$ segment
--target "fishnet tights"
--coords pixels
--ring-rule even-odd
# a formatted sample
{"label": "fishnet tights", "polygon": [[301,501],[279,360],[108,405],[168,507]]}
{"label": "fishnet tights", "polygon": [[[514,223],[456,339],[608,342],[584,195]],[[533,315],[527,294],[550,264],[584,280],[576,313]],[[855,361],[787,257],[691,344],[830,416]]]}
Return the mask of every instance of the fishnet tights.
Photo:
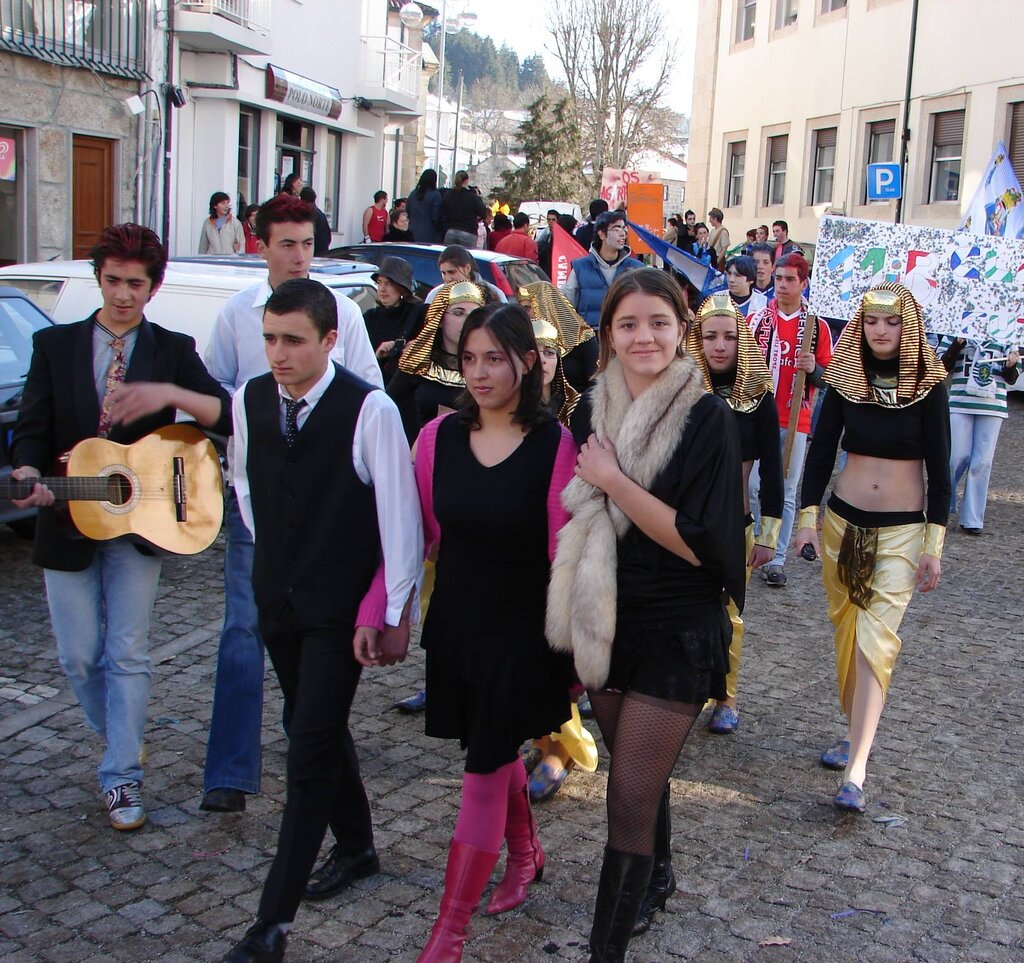
{"label": "fishnet tights", "polygon": [[653,855],[658,811],[663,793],[693,724],[703,706],[660,699],[632,692],[622,693],[605,690],[590,693],[591,703],[611,758],[607,794],[608,824],[608,846],[615,850],[642,855]]}

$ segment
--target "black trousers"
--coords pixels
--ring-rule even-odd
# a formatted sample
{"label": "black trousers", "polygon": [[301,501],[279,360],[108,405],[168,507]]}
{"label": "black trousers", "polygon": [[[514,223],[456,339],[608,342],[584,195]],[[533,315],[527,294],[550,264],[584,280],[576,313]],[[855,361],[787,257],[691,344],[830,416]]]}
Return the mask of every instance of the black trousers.
{"label": "black trousers", "polygon": [[342,853],[358,854],[374,846],[369,805],[361,779],[358,760],[348,725],[349,713],[362,670],[352,652],[353,625],[298,629],[291,608],[272,618],[260,614],[260,630],[284,695],[290,718],[288,727],[287,794],[276,854],[264,886],[258,916],[269,922],[292,922],[329,825]]}

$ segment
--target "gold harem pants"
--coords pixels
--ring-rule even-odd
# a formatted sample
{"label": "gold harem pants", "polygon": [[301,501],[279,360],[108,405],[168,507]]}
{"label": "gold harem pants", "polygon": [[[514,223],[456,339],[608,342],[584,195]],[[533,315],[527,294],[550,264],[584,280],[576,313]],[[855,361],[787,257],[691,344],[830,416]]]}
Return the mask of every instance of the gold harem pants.
{"label": "gold harem pants", "polygon": [[848,680],[854,670],[855,646],[860,650],[880,685],[884,698],[887,694],[901,642],[897,632],[915,588],[915,577],[923,547],[925,521],[872,529],[858,528],[828,508],[822,523],[823,579],[827,596],[829,617],[835,628],[834,639],[839,697],[843,712],[849,717],[851,707],[845,700]]}
{"label": "gold harem pants", "polygon": [[[726,690],[728,698],[736,698],[738,687],[738,676],[743,646],[745,629],[743,620],[733,600],[729,599],[726,608],[732,627],[732,637],[729,649],[729,671],[726,677]],[[752,520],[745,528],[745,541],[746,557],[748,560],[754,546],[754,524]],[[748,564],[746,571],[746,579],[748,583],[751,575],[751,569]],[[714,701],[710,699],[709,704]]]}

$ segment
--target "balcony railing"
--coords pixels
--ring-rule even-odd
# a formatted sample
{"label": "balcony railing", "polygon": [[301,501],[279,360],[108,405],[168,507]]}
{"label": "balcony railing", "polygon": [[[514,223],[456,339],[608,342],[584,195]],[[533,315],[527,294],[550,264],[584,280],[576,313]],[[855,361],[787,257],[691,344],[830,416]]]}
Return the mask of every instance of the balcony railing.
{"label": "balcony railing", "polygon": [[59,65],[84,67],[108,74],[139,79],[147,78],[145,59],[147,24],[147,0],[0,0],[0,48]]}
{"label": "balcony railing", "polygon": [[263,35],[269,34],[271,22],[271,0],[177,0],[177,8],[184,11],[210,14],[222,17]]}
{"label": "balcony railing", "polygon": [[362,83],[378,87],[382,87],[386,90],[396,92],[413,99],[418,97],[421,55],[418,51],[390,37],[361,37],[363,50]]}

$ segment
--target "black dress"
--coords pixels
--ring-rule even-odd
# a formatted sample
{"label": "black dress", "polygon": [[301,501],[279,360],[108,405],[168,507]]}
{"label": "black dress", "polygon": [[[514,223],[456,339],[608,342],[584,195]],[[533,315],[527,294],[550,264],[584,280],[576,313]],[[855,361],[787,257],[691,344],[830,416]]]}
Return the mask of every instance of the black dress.
{"label": "black dress", "polygon": [[[725,607],[726,596],[732,597],[741,611],[745,593],[745,548],[743,526],[742,476],[738,435],[734,414],[725,402],[709,393],[694,404],[676,449],[650,488],[651,494],[675,509],[678,533],[702,563],[699,567],[663,548],[632,524],[618,544],[617,587],[617,622],[606,689],[627,690],[665,700],[702,707],[707,698],[725,699],[731,626]],[[578,445],[586,441],[591,431],[591,392],[582,397],[572,416],[572,431]]]}
{"label": "black dress", "polygon": [[516,759],[522,741],[556,731],[570,716],[571,659],[550,651],[544,635],[545,603],[549,573],[547,499],[562,430],[554,418],[531,431],[514,452],[498,465],[484,468],[471,452],[468,430],[452,415],[438,425],[433,476],[433,508],[441,529],[434,590],[420,641],[426,652],[426,734],[443,738],[457,738],[467,751],[466,772],[488,773]]}

